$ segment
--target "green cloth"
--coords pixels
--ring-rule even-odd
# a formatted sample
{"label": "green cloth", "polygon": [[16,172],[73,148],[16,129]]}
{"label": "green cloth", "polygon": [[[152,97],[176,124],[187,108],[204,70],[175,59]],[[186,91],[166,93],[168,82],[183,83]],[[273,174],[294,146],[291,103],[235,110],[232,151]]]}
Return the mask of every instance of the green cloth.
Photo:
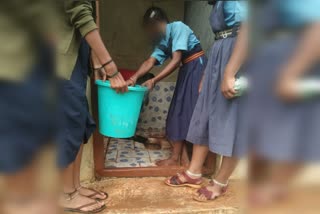
{"label": "green cloth", "polygon": [[55,16],[53,8],[54,6],[52,0],[11,0],[1,2],[0,11],[0,27],[1,31],[0,36],[0,80],[11,81],[23,80],[31,70],[33,65],[36,63],[36,47],[37,39],[46,37],[52,29],[46,26],[51,25],[54,16]]}
{"label": "green cloth", "polygon": [[51,40],[56,40],[57,60],[56,70],[59,77],[66,79],[70,79],[77,58],[81,40],[86,34],[93,30],[97,29],[97,25],[94,21],[93,14],[93,9],[91,1],[87,0],[82,0],[78,1],[72,0],[9,0],[1,2],[0,11],[0,27],[1,31],[0,36],[0,80],[20,81],[26,78],[28,74],[36,63],[37,57],[36,47],[39,42],[39,38]]}
{"label": "green cloth", "polygon": [[91,1],[84,1],[65,0],[64,2],[63,15],[59,21],[58,35],[57,62],[57,72],[59,77],[66,79],[70,79],[72,72],[76,62],[81,41],[82,37],[86,36],[90,32],[98,28],[94,20],[93,15],[93,9]]}

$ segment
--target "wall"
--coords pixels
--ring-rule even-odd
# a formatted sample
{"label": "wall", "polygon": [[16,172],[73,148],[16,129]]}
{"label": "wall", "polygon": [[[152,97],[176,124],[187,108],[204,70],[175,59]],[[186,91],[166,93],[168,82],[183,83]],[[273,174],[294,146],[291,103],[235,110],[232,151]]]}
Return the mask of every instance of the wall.
{"label": "wall", "polygon": [[210,11],[211,13],[212,6],[207,3],[207,1],[187,1],[185,4],[185,17],[184,19],[186,24],[190,26],[194,31],[197,36],[200,40],[203,48],[207,53],[210,48],[211,48],[214,41],[214,35],[211,29],[209,21]]}
{"label": "wall", "polygon": [[[152,4],[152,0],[110,0],[106,1],[101,1],[100,11],[101,23],[101,33],[104,41],[112,56],[118,65],[119,68],[125,68],[137,70],[141,63],[150,56],[152,50],[150,45],[148,45],[148,41],[141,27],[142,19],[145,12]],[[184,1],[155,1],[154,5],[163,8],[167,13],[171,21],[176,20],[183,20],[184,12]],[[167,81],[175,81],[176,74],[167,79]],[[159,67],[153,70],[154,74],[159,71]]]}

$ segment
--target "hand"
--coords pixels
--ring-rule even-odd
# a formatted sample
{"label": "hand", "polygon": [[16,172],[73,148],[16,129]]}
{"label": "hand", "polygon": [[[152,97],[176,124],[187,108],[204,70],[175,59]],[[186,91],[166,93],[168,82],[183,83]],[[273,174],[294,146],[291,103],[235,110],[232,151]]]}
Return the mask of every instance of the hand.
{"label": "hand", "polygon": [[282,100],[290,102],[293,101],[297,100],[300,96],[300,94],[297,87],[298,81],[294,78],[284,76],[280,78],[277,84],[276,91],[277,94]]}
{"label": "hand", "polygon": [[236,77],[232,76],[225,75],[222,81],[221,86],[221,90],[223,95],[226,99],[230,99],[234,98],[237,92],[236,91],[234,88],[235,84],[235,78]]}
{"label": "hand", "polygon": [[155,84],[153,79],[151,79],[147,81],[142,84],[142,86],[145,86],[146,87],[150,90],[152,90],[154,86],[154,84]]}
{"label": "hand", "polygon": [[107,75],[104,69],[102,68],[94,68],[94,78],[95,80],[99,80],[106,81],[107,77]]}
{"label": "hand", "polygon": [[[111,78],[109,78],[110,83],[111,87],[117,91],[117,93],[123,93],[128,91],[128,89],[127,85],[122,76],[121,73],[118,73],[117,75]],[[107,75],[111,75],[113,74],[118,70],[117,67],[114,62],[113,62],[108,65],[104,67],[104,69]]]}
{"label": "hand", "polygon": [[136,84],[137,78],[133,76],[129,78],[126,82],[127,86],[135,86]]}

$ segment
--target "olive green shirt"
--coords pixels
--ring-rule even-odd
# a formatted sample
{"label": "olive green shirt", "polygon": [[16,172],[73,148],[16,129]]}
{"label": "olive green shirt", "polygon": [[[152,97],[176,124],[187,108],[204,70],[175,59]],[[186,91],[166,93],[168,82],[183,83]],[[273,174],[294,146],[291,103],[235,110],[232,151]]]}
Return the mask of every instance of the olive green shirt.
{"label": "olive green shirt", "polygon": [[32,68],[36,63],[37,46],[38,38],[44,38],[45,36],[50,34],[51,28],[46,27],[53,21],[54,14],[53,5],[51,0],[12,0],[1,2],[0,9],[0,55],[0,80],[11,81],[23,80],[32,69]]}
{"label": "olive green shirt", "polygon": [[58,33],[59,35],[57,51],[58,52],[57,61],[57,68],[58,76],[65,79],[70,79],[72,72],[76,62],[81,41],[81,39],[87,35],[90,32],[98,28],[94,20],[93,15],[93,9],[91,1],[85,1],[65,0],[64,3],[63,13],[61,25],[59,25],[59,29]]}
{"label": "olive green shirt", "polygon": [[20,81],[26,78],[28,74],[32,71],[32,67],[37,63],[37,39],[49,37],[56,42],[57,62],[55,69],[59,77],[66,79],[70,79],[77,58],[81,40],[86,34],[93,30],[97,29],[93,16],[93,9],[91,1],[83,0],[9,0],[1,2],[0,11],[0,27],[1,31],[0,36],[0,80]]}

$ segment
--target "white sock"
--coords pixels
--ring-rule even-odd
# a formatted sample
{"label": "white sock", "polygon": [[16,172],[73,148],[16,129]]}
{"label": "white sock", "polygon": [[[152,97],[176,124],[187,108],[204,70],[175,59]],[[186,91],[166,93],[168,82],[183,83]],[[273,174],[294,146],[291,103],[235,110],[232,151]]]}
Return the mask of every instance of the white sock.
{"label": "white sock", "polygon": [[200,174],[196,174],[191,172],[188,170],[187,169],[186,174],[190,175],[188,176],[197,177],[202,177],[202,176],[201,172]]}

